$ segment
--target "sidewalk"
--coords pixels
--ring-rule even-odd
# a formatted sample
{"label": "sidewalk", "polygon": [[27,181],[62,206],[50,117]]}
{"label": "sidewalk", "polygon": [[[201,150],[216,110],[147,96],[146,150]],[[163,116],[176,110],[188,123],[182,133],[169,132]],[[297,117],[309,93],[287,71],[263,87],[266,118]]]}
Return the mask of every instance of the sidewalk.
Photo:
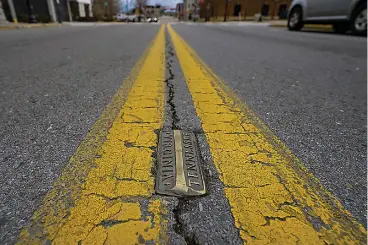
{"label": "sidewalk", "polygon": [[0,30],[20,29],[35,28],[47,27],[51,27],[62,26],[62,24],[56,23],[38,23],[34,24],[24,23],[20,23],[16,24],[12,23],[7,23],[9,24],[0,24]]}
{"label": "sidewalk", "polygon": [[[224,22],[223,21],[223,17],[215,17],[211,19],[211,21],[206,22],[205,23],[203,18],[198,21],[197,23],[215,24],[227,25],[231,24],[238,25],[246,25],[263,26],[276,27],[283,28],[287,28],[287,20],[270,20],[269,18],[265,19],[261,22],[256,21],[255,22],[254,17],[249,17],[247,16],[246,18],[239,21],[237,18],[233,17],[228,18],[228,21]],[[310,24],[306,24],[303,29],[308,30],[326,31],[329,32],[333,31],[332,26],[333,25],[324,25]]]}
{"label": "sidewalk", "polygon": [[64,22],[62,23],[38,23],[34,24],[24,23],[20,23],[16,24],[12,23],[4,24],[0,24],[0,30],[23,29],[34,28],[36,28],[55,27],[70,26],[74,27],[79,26],[98,26],[119,25],[124,24],[126,23],[118,22]]}

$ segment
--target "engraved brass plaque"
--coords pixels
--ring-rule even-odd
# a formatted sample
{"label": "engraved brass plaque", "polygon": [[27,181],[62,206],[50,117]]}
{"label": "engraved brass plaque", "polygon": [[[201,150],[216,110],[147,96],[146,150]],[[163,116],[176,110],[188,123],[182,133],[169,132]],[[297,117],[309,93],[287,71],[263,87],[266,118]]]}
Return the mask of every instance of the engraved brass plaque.
{"label": "engraved brass plaque", "polygon": [[183,197],[186,196],[195,196],[204,195],[206,191],[204,180],[201,167],[201,161],[199,155],[197,143],[195,136],[192,132],[177,130],[161,130],[158,151],[158,164],[156,180],[156,192],[160,194]]}

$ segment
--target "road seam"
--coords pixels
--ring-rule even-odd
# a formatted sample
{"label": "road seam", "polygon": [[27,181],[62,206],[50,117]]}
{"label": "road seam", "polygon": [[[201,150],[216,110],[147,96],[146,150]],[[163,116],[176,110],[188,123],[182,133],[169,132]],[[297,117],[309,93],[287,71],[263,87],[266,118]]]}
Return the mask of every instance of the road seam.
{"label": "road seam", "polygon": [[169,24],[168,29],[195,105],[196,110],[207,138],[216,167],[225,186],[225,193],[230,203],[236,224],[244,241],[250,244],[261,244],[265,243],[280,244],[365,244],[366,232],[362,225],[353,218],[348,211],[343,209],[339,201],[323,188],[316,178],[312,176],[300,162],[237,97],[232,91],[225,86],[221,79],[212,72]]}
{"label": "road seam", "polygon": [[[202,244],[206,243],[211,244],[242,244],[239,233],[235,226],[233,218],[230,211],[230,207],[225,195],[222,183],[219,179],[215,167],[210,158],[209,151],[199,120],[195,112],[194,105],[187,86],[169,36],[167,36],[167,44],[166,48],[168,65],[167,70],[167,78],[173,78],[169,80],[170,86],[166,89],[167,102],[164,129],[178,129],[192,132],[195,134],[199,152],[200,163],[205,179],[207,194],[203,196],[194,198],[182,198],[170,197],[170,200],[176,200],[170,203],[174,206],[171,227],[175,230],[175,235],[174,239],[170,239],[170,244]],[[175,111],[175,117],[172,112],[173,108]],[[177,239],[179,236],[186,240]],[[170,89],[172,92],[170,96]]]}

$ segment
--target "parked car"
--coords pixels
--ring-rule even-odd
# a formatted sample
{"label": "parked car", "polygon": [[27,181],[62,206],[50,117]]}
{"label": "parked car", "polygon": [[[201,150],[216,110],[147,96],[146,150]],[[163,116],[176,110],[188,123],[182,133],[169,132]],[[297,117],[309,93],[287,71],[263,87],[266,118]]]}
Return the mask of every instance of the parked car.
{"label": "parked car", "polygon": [[145,22],[146,20],[146,16],[143,14],[137,16],[137,21],[140,22]]}
{"label": "parked car", "polygon": [[293,0],[289,9],[288,18],[288,29],[292,31],[298,31],[302,29],[304,24],[332,24],[335,32],[340,33],[344,33],[350,30],[353,34],[362,35],[367,35],[367,0]]}
{"label": "parked car", "polygon": [[137,22],[138,20],[138,19],[137,15],[133,14],[134,15],[129,15],[127,16],[127,20],[130,22]]}
{"label": "parked car", "polygon": [[119,13],[116,17],[117,21],[126,21],[128,17],[126,14],[122,13],[120,15]]}
{"label": "parked car", "polygon": [[158,22],[158,18],[156,17],[148,17],[147,20],[147,22]]}

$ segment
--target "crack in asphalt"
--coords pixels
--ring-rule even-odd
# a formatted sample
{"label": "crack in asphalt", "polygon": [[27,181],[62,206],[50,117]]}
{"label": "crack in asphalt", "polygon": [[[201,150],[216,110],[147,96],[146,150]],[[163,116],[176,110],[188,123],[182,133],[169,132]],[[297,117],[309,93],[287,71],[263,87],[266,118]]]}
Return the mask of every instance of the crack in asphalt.
{"label": "crack in asphalt", "polygon": [[120,220],[110,219],[106,219],[108,220],[104,220],[100,222],[100,223],[96,225],[96,227],[99,226],[103,226],[105,228],[111,227],[118,224],[126,223],[132,221],[142,221],[139,219],[134,219]]}
{"label": "crack in asphalt", "polygon": [[210,152],[201,123],[197,116],[190,92],[188,90],[186,81],[179,64],[171,38],[167,34],[166,39],[166,63],[167,71],[165,83],[167,87],[166,92],[167,99],[166,110],[166,118],[165,127],[173,129],[178,129],[189,130],[195,134],[199,149],[198,150],[203,168],[202,168],[208,194],[200,197],[184,198],[180,198],[174,197],[175,202],[171,202],[172,206],[171,213],[172,222],[170,226],[174,234],[183,239],[178,243],[176,239],[172,244],[186,244],[192,245],[203,244],[244,244],[240,237],[239,230],[235,227],[235,223],[223,191],[223,187],[215,167],[211,162]]}
{"label": "crack in asphalt", "polygon": [[[322,220],[321,217],[320,217],[312,212],[312,209],[308,206],[301,206],[300,203],[295,197],[289,189],[285,184],[285,182],[281,177],[281,176],[275,173],[273,175],[278,179],[280,184],[282,184],[291,197],[295,206],[300,207],[304,213],[305,216],[310,223],[316,231],[320,231],[322,227],[327,228],[325,229],[330,229],[331,227]],[[283,205],[289,205],[284,202]]]}
{"label": "crack in asphalt", "polygon": [[174,216],[176,223],[173,228],[175,232],[183,237],[187,245],[199,245],[199,244],[195,239],[192,233],[186,232],[184,225],[180,216],[181,212],[183,209],[184,204],[184,200],[179,198],[178,199],[178,203],[174,210],[173,209]]}
{"label": "crack in asphalt", "polygon": [[[157,147],[154,147],[150,148],[152,151],[151,158],[152,156],[153,162],[151,169],[151,172],[152,176],[156,176],[157,172],[156,171],[158,163],[157,157],[158,153],[158,149]],[[154,130],[154,132],[156,135],[156,139],[159,139],[159,130]],[[156,186],[156,178],[154,178],[155,184],[154,182],[154,186]],[[158,145],[158,140],[157,143]]]}
{"label": "crack in asphalt", "polygon": [[291,216],[282,217],[264,216],[264,217],[266,221],[266,223],[260,226],[270,226],[270,221],[272,220],[285,221],[289,218],[296,218],[296,216],[295,215],[291,215]]}
{"label": "crack in asphalt", "polygon": [[[181,129],[179,125],[180,121],[177,113],[176,106],[174,100],[175,97],[174,84],[175,75],[172,68],[172,64],[174,61],[175,52],[169,37],[166,34],[166,41],[165,45],[166,49],[166,66],[168,73],[168,75],[165,81],[168,93],[167,103],[169,106],[169,115],[171,119],[171,129],[176,130]],[[184,228],[185,224],[182,219],[181,215],[185,201],[184,199],[173,197],[177,200],[176,204],[172,210],[174,222],[173,227],[173,231],[183,239],[187,245],[196,245],[198,244],[194,239],[193,235]]]}
{"label": "crack in asphalt", "polygon": [[179,129],[177,124],[178,124],[180,120],[179,120],[176,109],[174,101],[174,95],[175,97],[174,88],[174,84],[173,82],[175,78],[175,76],[172,70],[172,65],[171,63],[173,62],[172,57],[174,57],[174,50],[167,37],[166,38],[166,49],[167,53],[166,58],[167,56],[166,66],[169,73],[169,77],[165,80],[166,85],[168,89],[168,93],[169,97],[168,96],[167,103],[169,104],[170,108],[170,112],[172,120],[172,124],[171,126],[172,130]]}

